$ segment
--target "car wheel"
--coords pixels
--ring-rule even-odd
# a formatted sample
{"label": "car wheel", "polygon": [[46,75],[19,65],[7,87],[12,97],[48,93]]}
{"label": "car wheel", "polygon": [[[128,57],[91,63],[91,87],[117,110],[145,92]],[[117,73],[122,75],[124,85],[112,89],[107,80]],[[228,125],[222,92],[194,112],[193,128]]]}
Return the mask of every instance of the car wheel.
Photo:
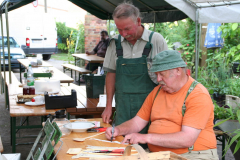
{"label": "car wheel", "polygon": [[47,54],[43,55],[43,60],[49,60],[51,58],[51,54]]}

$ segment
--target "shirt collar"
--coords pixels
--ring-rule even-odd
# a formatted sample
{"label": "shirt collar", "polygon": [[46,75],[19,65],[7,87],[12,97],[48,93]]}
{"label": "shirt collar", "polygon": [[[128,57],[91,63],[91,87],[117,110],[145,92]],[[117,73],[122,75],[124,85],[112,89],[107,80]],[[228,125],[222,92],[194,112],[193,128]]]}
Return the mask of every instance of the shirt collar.
{"label": "shirt collar", "polygon": [[[141,39],[148,42],[149,40],[149,36],[146,28],[142,25],[141,25],[144,29],[143,33],[140,39]],[[124,39],[125,40],[123,36],[121,36],[121,41],[122,43]]]}

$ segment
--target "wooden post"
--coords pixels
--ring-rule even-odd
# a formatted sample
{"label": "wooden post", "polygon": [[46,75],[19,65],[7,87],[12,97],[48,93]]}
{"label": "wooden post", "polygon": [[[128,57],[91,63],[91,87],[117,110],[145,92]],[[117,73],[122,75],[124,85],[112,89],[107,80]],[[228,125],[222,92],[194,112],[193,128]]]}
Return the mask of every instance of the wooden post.
{"label": "wooden post", "polygon": [[202,52],[200,61],[200,65],[201,67],[205,65],[205,61],[207,58],[207,48],[204,47],[204,43],[207,30],[207,27],[208,23],[202,23],[201,36],[200,47],[200,49]]}

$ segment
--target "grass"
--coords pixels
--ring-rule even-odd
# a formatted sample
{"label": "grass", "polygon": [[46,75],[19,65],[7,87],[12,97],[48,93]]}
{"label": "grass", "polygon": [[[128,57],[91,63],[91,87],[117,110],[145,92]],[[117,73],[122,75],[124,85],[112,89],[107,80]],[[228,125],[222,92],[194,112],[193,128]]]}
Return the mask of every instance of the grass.
{"label": "grass", "polygon": [[[56,54],[52,54],[51,58],[55,60],[68,61],[68,54],[66,53],[58,53]],[[72,59],[74,59],[72,55],[71,58]]]}

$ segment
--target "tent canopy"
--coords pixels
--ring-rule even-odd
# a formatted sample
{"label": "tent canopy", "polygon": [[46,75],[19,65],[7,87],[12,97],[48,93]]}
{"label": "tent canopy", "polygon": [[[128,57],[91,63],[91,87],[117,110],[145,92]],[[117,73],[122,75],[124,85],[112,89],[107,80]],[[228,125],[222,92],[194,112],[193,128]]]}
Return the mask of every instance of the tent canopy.
{"label": "tent canopy", "polygon": [[[134,5],[140,9],[141,14],[143,23],[166,22],[170,22],[183,19],[189,17],[193,20],[199,23],[221,23],[240,22],[240,0],[224,0],[226,1],[218,0],[130,0]],[[123,2],[125,0],[68,0],[71,2],[82,8],[88,12],[103,20],[112,19],[112,14],[115,8],[118,4]],[[11,2],[8,9],[10,11],[25,5],[34,1],[35,0],[4,0],[0,7],[2,13],[6,12],[5,11],[5,6],[6,2]]]}

